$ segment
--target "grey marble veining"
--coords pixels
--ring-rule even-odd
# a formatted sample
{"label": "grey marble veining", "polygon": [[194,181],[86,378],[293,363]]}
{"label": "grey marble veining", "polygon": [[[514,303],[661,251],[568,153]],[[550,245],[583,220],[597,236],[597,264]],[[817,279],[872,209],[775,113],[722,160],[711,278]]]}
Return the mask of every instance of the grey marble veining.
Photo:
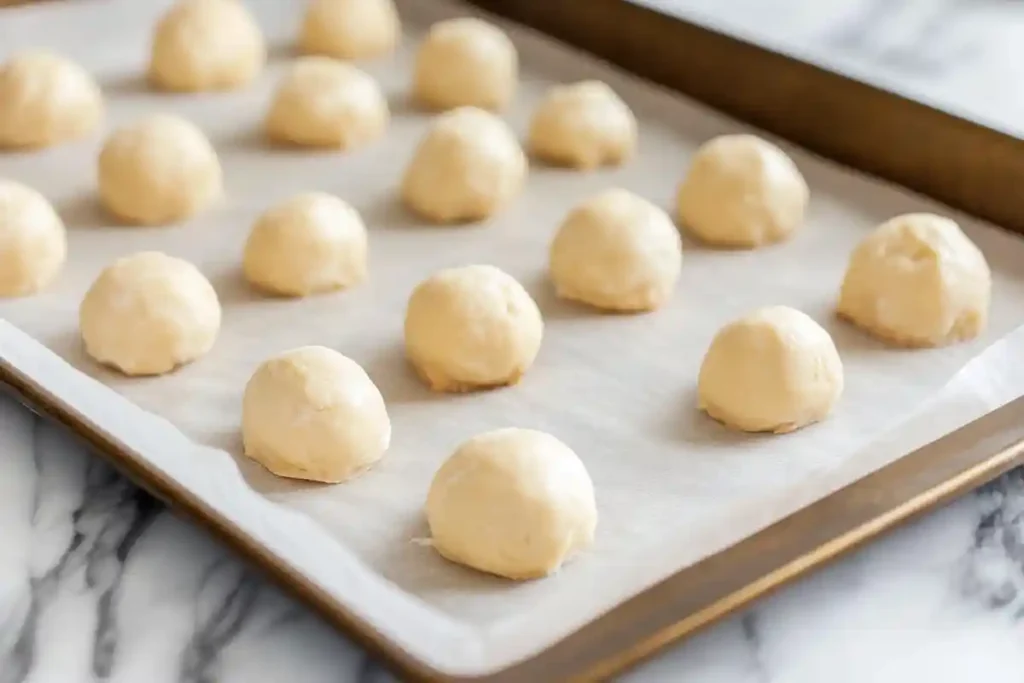
{"label": "grey marble veining", "polygon": [[[6,397],[0,397],[0,615],[0,683],[73,683],[89,681],[124,683],[339,683],[394,680],[360,650],[280,592],[195,527],[175,517],[64,434]],[[997,481],[676,647],[623,677],[638,683],[903,683],[909,681],[1019,683],[1024,677],[1024,471],[1015,471]],[[648,4],[699,16],[716,25],[1012,131],[1020,131],[1024,107],[1024,4],[1007,0],[648,0]]]}

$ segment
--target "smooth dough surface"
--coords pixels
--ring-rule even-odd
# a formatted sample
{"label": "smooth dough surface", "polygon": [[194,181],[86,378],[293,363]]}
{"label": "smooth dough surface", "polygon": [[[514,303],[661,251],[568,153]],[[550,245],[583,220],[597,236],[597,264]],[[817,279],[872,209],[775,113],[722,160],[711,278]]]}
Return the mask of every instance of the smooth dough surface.
{"label": "smooth dough surface", "polygon": [[172,91],[192,92],[236,89],[249,83],[260,73],[266,60],[266,46],[260,29],[241,0],[178,0],[158,22],[153,35],[148,75],[150,82],[157,88]]}
{"label": "smooth dough surface", "polygon": [[906,214],[885,222],[863,239],[853,252],[841,288],[838,309],[840,315],[876,336],[897,345],[916,347],[940,346],[977,337],[986,327],[991,294],[992,281],[990,269],[983,254],[953,220],[932,214]]}
{"label": "smooth dough surface", "polygon": [[172,223],[189,217],[207,206],[222,193],[222,171],[215,151],[203,133],[191,122],[173,115],[157,114],[120,128],[108,137],[99,156],[98,179],[100,196],[106,208],[123,222],[150,225]]}
{"label": "smooth dough surface", "polygon": [[97,128],[103,115],[103,99],[100,89],[89,73],[76,63],[48,51],[34,50],[16,54],[0,66],[0,147],[15,148],[42,148],[81,138]]}
{"label": "smooth dough surface", "polygon": [[698,385],[700,407],[713,418],[741,431],[787,433],[821,420],[828,415],[843,391],[843,367],[836,348],[828,332],[806,314],[786,306],[772,306],[759,309],[723,327],[714,338],[701,366]]}
{"label": "smooth dough surface", "polygon": [[710,245],[739,248],[753,248],[787,239],[802,224],[809,197],[808,186],[793,161],[778,147],[755,136],[742,134],[720,136],[704,144],[695,155],[688,173],[680,186],[677,199],[678,216],[682,225],[700,240]]}
{"label": "smooth dough surface", "polygon": [[268,136],[275,141],[314,147],[333,147],[345,150],[359,147],[379,138],[385,133],[389,120],[388,103],[374,79],[355,67],[330,58],[313,56],[301,58],[294,63],[278,88],[268,113],[265,125]]}
{"label": "smooth dough surface", "polygon": [[367,236],[365,227],[359,215],[349,204],[334,196],[324,193],[315,192],[297,195],[271,208],[258,218],[251,231],[244,250],[243,269],[247,280],[260,289],[276,294],[297,296],[350,287],[364,281],[367,270]]}
{"label": "smooth dough surface", "polygon": [[214,345],[221,323],[221,308],[215,291],[207,279],[191,263],[157,252],[141,252],[119,259],[104,269],[88,290],[80,308],[80,330],[87,353],[98,362],[114,367],[129,375],[157,375],[169,372],[206,354]]}
{"label": "smooth dough surface", "polygon": [[309,54],[319,54],[346,60],[368,59],[391,52],[400,40],[401,29],[399,17],[392,0],[313,0],[307,7],[300,34],[300,49]]}
{"label": "smooth dough surface", "polygon": [[438,116],[416,149],[403,177],[402,194],[406,206],[423,218],[433,223],[454,223],[476,221],[489,217],[510,202],[521,191],[527,171],[527,160],[511,129],[499,117],[480,109],[465,106]]}
{"label": "smooth dough surface", "polygon": [[262,362],[245,387],[242,410],[242,432],[245,454],[278,476],[330,483],[346,481],[363,472],[382,457],[390,443],[391,427],[384,400],[374,383],[356,362],[333,350],[320,346],[307,346],[288,351]]}
{"label": "smooth dough surface", "polygon": [[0,179],[0,297],[24,296],[38,292],[55,279],[65,262],[67,251],[66,237],[64,224],[47,199],[33,189],[16,182]]}
{"label": "smooth dough surface", "polygon": [[682,250],[679,232],[669,216],[663,210],[637,195],[622,189],[609,189],[589,198],[572,210],[560,227],[550,247],[549,272],[559,296],[611,311],[648,311],[659,307],[671,296],[681,270]]}
{"label": "smooth dough surface", "polygon": [[547,433],[528,429],[506,428],[483,433],[464,442],[435,474],[428,493],[426,512],[434,548],[448,560],[503,577],[522,580],[543,577],[559,569],[564,562],[593,543],[598,518],[592,482],[581,460],[568,446]]}
{"label": "smooth dough surface", "polygon": [[511,276],[495,267],[487,265],[472,265],[441,270],[419,284],[413,292],[407,306],[404,330],[407,356],[425,382],[435,391],[456,392],[515,384],[532,364],[539,350],[543,333],[543,321],[538,307],[523,287]]}
{"label": "smooth dough surface", "polygon": [[529,128],[529,147],[532,155],[551,164],[572,167],[583,170],[621,164],[633,154],[637,137],[637,122],[629,107],[608,85],[599,81],[583,81],[576,84],[553,86],[535,112]]}
{"label": "smooth dough surface", "polygon": [[483,20],[466,17],[437,22],[430,29],[417,53],[413,84],[414,98],[425,107],[438,110],[469,106],[492,110],[502,109],[514,97],[518,79],[518,58],[516,50],[508,36],[499,28]]}

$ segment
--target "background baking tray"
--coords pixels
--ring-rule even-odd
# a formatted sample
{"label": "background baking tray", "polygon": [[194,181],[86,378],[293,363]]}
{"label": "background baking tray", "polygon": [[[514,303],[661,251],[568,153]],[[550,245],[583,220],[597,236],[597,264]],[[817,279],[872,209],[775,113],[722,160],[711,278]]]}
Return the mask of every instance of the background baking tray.
{"label": "background baking tray", "polygon": [[[543,245],[572,202],[608,184],[624,184],[667,206],[693,148],[712,134],[745,128],[525,31],[512,32],[524,58],[524,86],[509,117],[519,133],[547,84],[586,77],[605,77],[625,96],[641,118],[641,157],[621,171],[583,175],[535,167],[525,197],[486,228],[435,229],[416,225],[394,203],[394,183],[427,119],[404,100],[414,37],[429,21],[466,10],[438,1],[400,4],[413,35],[396,59],[368,65],[391,95],[396,120],[387,141],[353,156],[272,152],[264,147],[257,127],[272,85],[288,57],[299,6],[282,1],[251,2],[274,45],[274,62],[259,84],[243,93],[198,97],[154,96],[141,81],[148,30],[162,3],[123,2],[52,5],[0,16],[0,52],[41,42],[62,48],[97,71],[111,101],[111,123],[157,109],[182,110],[210,133],[226,165],[229,195],[225,203],[180,229],[113,229],[95,205],[92,170],[98,139],[35,155],[0,156],[0,171],[38,186],[58,204],[71,230],[72,262],[55,289],[31,300],[0,304],[0,313],[44,341],[59,358],[7,324],[0,324],[0,368],[4,382],[37,408],[74,427],[147,487],[197,517],[411,677],[534,680],[600,678],[924,508],[1001,472],[1019,459],[1024,406],[1011,401],[1024,385],[1020,242],[965,216],[958,216],[992,259],[997,281],[992,330],[976,344],[915,354],[886,350],[832,320],[829,311],[846,254],[862,230],[900,210],[948,210],[792,150],[814,192],[810,224],[792,243],[766,252],[720,254],[690,246],[679,296],[661,314],[629,318],[595,316],[554,300],[543,278]],[[1012,227],[1021,225],[1020,210],[1007,200],[1021,160],[1017,141],[704,29],[614,0],[596,0],[586,6],[563,2],[481,2],[791,139]],[[550,428],[578,449],[597,481],[602,520],[596,549],[547,581],[512,585],[450,566],[410,540],[423,533],[419,506],[431,472],[457,440],[499,418]],[[397,446],[381,466],[352,485],[327,489],[274,480],[237,456],[237,394],[256,361],[285,342],[329,340],[367,365],[392,405]],[[688,392],[702,348],[718,325],[754,301],[736,292],[760,277],[760,296],[810,309],[838,338],[850,374],[847,399],[826,424],[780,439],[739,439],[695,414]],[[439,265],[487,257],[524,280],[541,303],[550,327],[539,364],[516,389],[466,397],[429,397],[405,371],[397,343],[402,302],[413,282]],[[187,255],[211,275],[226,305],[225,330],[213,355],[168,378],[129,381],[101,370],[82,357],[74,327],[77,302],[92,276],[114,255],[152,246]],[[298,189],[330,189],[353,201],[368,219],[374,260],[367,288],[301,302],[270,302],[251,295],[238,278],[237,257],[249,223],[272,200]],[[873,382],[924,408],[878,420]],[[912,448],[981,415],[980,421],[904,458]]]}

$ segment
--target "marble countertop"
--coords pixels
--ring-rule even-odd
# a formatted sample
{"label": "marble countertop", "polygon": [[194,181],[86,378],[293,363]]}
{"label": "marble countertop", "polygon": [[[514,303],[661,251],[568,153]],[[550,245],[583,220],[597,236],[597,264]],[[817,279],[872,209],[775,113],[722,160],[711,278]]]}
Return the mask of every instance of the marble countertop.
{"label": "marble countertop", "polygon": [[[388,673],[351,643],[268,583],[197,528],[181,520],[67,436],[6,397],[0,396],[0,449],[4,463],[0,489],[0,683],[72,683],[92,681],[123,683],[340,683],[393,680]],[[1024,670],[1024,472],[1020,469],[697,636],[627,674],[623,680],[647,683],[904,683],[908,681],[1020,683]],[[667,10],[692,12],[717,25],[1017,133],[1024,123],[1024,85],[1024,58],[1024,3],[1002,0],[646,0]]]}

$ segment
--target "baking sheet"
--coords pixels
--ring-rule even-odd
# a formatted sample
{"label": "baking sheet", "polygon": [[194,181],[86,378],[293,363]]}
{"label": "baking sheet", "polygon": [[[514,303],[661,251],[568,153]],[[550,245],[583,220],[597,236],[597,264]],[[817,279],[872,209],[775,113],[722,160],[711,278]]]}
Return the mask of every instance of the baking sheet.
{"label": "baking sheet", "polygon": [[[399,175],[430,118],[410,107],[405,98],[415,42],[430,21],[473,12],[443,0],[398,3],[409,32],[398,55],[364,65],[388,93],[394,119],[386,140],[350,155],[271,149],[262,140],[259,124],[275,83],[287,63],[302,6],[285,0],[249,1],[272,43],[272,62],[258,84],[243,92],[196,96],[150,94],[142,80],[149,26],[167,3],[120,0],[17,10],[0,18],[0,59],[19,48],[50,44],[96,72],[109,99],[108,129],[148,112],[175,111],[192,119],[210,135],[224,164],[227,194],[218,206],[184,225],[167,228],[114,228],[96,204],[94,163],[101,137],[42,153],[0,155],[0,175],[32,184],[52,199],[68,224],[71,261],[55,287],[32,299],[0,302],[0,314],[71,364],[57,359],[9,325],[0,325],[0,357],[34,377],[210,504],[413,655],[446,672],[466,674],[489,672],[536,652],[643,588],[1015,397],[1024,389],[1024,333],[1010,334],[1024,322],[1024,241],[962,216],[955,216],[990,259],[995,283],[991,325],[982,340],[925,352],[888,349],[833,318],[832,308],[848,253],[867,229],[896,213],[947,209],[790,149],[813,189],[808,224],[790,243],[754,252],[719,252],[688,243],[678,293],[667,308],[647,316],[606,316],[556,300],[544,278],[546,250],[558,222],[573,204],[606,186],[624,186],[668,207],[695,146],[712,136],[745,128],[524,30],[511,30],[523,60],[523,87],[506,117],[520,134],[546,86],[559,81],[602,77],[620,92],[641,119],[639,158],[622,169],[584,174],[533,166],[524,194],[502,215],[480,226],[421,226],[395,202]],[[596,483],[600,519],[595,548],[550,579],[516,585],[447,564],[417,540],[427,535],[421,509],[432,472],[460,441],[482,430],[513,425],[549,430],[578,451]],[[361,363],[382,390],[394,423],[393,447],[377,468],[349,485],[326,487],[280,480],[239,457],[240,392],[257,363],[271,354],[302,344],[330,345]],[[832,332],[845,364],[847,390],[834,416],[824,423],[781,438],[732,434],[695,411],[694,385],[702,353],[721,324],[757,306],[782,303],[803,309]],[[518,277],[539,302],[547,324],[539,360],[517,388],[460,396],[431,395],[412,375],[402,358],[401,331],[405,300],[416,283],[439,267],[489,262]],[[212,279],[224,306],[224,325],[217,345],[206,358],[165,378],[127,379],[93,365],[82,353],[76,328],[78,303],[99,269],[120,255],[155,248],[193,261]],[[255,216],[279,199],[307,189],[335,192],[361,210],[370,232],[370,281],[355,290],[298,301],[262,298],[245,287],[239,268],[242,245]]]}

